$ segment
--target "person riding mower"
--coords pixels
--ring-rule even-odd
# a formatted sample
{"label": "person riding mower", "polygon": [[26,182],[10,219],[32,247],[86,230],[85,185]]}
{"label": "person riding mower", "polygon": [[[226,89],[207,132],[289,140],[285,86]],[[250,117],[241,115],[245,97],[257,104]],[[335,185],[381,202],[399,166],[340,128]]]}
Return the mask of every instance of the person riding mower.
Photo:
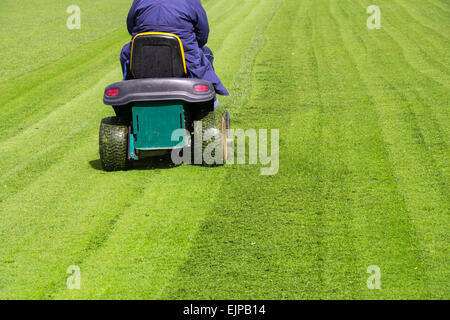
{"label": "person riding mower", "polygon": [[[216,91],[213,84],[206,80],[189,77],[182,40],[174,34],[159,32],[143,32],[132,38],[129,72],[123,81],[114,83],[106,87],[103,99],[104,104],[112,106],[116,115],[101,120],[99,136],[99,146],[100,158],[103,169],[107,171],[126,170],[133,161],[151,157],[165,157],[169,155],[183,154],[186,160],[186,154],[193,154],[195,164],[214,165],[224,164],[227,159],[227,137],[230,126],[230,118],[227,111],[218,116],[214,110],[216,98]],[[209,152],[205,152],[210,144]]]}

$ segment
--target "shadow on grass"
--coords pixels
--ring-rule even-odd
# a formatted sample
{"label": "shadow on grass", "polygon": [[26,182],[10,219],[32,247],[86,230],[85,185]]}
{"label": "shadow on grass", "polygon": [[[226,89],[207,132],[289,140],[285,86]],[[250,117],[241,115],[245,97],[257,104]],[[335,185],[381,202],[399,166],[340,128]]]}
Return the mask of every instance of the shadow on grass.
{"label": "shadow on grass", "polygon": [[[129,165],[128,170],[146,170],[165,169],[169,169],[174,168],[179,166],[172,163],[170,159],[162,158],[155,157],[137,161],[132,161]],[[98,160],[94,160],[88,161],[91,167],[96,170],[103,171],[100,159],[96,159]]]}

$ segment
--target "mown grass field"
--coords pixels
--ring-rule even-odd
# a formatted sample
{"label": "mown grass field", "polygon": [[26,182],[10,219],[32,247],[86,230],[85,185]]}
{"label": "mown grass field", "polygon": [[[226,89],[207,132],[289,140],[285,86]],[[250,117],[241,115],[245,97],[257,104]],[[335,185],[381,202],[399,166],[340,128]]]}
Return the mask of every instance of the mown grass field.
{"label": "mown grass field", "polygon": [[[82,30],[68,30],[66,25],[68,1],[2,0],[0,18],[0,195],[0,299],[368,299],[450,299],[449,207],[450,3],[445,0],[342,0],[229,0],[203,1],[211,23],[210,45],[216,56],[215,68],[233,96],[221,99],[221,107],[230,110],[234,128],[280,129],[280,172],[274,176],[260,176],[260,165],[240,165],[212,168],[185,165],[167,170],[154,162],[128,172],[106,173],[99,169],[98,129],[101,118],[114,114],[112,109],[101,104],[104,86],[121,79],[118,59],[121,46],[129,40],[124,23],[131,1],[121,0],[98,1],[76,0],[82,11]],[[382,10],[382,29],[368,30],[366,8],[375,3]],[[81,267],[81,290],[68,290],[66,269],[73,264]],[[366,284],[370,264],[381,268],[381,290],[369,290]]]}

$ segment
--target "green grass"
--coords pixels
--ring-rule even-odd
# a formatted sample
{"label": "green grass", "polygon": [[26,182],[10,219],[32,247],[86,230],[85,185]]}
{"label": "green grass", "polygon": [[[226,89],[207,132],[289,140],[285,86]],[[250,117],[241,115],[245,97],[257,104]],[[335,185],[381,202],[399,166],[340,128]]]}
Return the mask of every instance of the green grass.
{"label": "green grass", "polygon": [[[105,1],[77,1],[82,10],[82,30],[72,32],[65,27],[67,1],[3,1],[0,15],[2,47],[0,59],[0,299],[235,299],[450,299],[449,244],[449,132],[450,42],[447,30],[450,25],[450,5],[445,0],[377,1],[382,11],[382,30],[366,29],[366,7],[374,3],[364,0],[225,0],[204,2],[211,24],[210,46],[216,54],[216,69],[233,96],[221,99],[221,107],[230,110],[234,128],[280,129],[280,172],[274,176],[260,176],[260,165],[238,165],[212,169],[185,165],[168,170],[155,161],[128,172],[110,173],[101,172],[98,153],[98,129],[101,118],[112,115],[112,110],[101,103],[104,86],[121,78],[118,56],[122,45],[129,40],[124,23],[130,1],[110,0],[104,13]],[[73,291],[66,288],[67,268],[73,264],[81,267],[82,289]],[[381,267],[381,290],[367,290],[367,269],[371,264]]]}

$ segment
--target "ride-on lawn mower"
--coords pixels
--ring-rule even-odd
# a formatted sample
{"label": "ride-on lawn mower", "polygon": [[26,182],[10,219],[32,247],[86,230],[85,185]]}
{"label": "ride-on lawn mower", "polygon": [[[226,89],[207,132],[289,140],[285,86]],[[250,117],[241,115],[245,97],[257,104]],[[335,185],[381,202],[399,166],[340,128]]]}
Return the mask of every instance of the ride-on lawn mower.
{"label": "ride-on lawn mower", "polygon": [[[227,156],[227,135],[230,123],[229,114],[225,112],[219,116],[214,113],[215,91],[213,85],[207,81],[188,77],[182,42],[175,34],[149,32],[136,35],[132,41],[132,53],[130,61],[130,72],[123,81],[111,84],[105,90],[103,102],[107,105],[113,106],[116,116],[103,119],[100,126],[99,141],[100,159],[104,170],[109,171],[126,170],[133,161],[151,157],[170,157],[173,152],[195,154],[195,164],[216,165],[225,164]],[[202,152],[212,142],[215,146],[209,157]],[[173,134],[181,130],[184,134]]]}

